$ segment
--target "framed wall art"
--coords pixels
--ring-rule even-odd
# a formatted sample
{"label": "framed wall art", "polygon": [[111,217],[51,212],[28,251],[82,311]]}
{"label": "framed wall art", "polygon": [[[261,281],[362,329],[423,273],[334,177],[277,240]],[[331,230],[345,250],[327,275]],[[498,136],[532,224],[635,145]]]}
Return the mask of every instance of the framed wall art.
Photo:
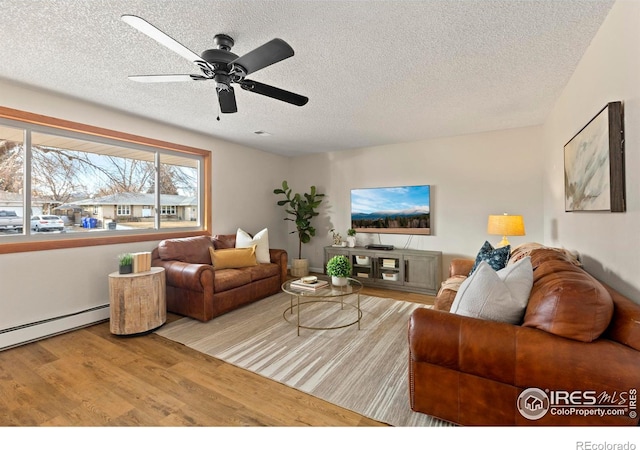
{"label": "framed wall art", "polygon": [[625,197],[624,138],[623,121],[623,111],[621,102],[610,102],[564,146],[565,212],[590,211],[624,212],[626,210]]}

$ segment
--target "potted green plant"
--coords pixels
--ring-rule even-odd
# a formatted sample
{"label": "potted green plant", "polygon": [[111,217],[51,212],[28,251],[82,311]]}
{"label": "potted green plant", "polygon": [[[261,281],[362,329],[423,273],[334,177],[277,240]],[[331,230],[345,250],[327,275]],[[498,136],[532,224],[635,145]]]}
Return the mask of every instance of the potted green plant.
{"label": "potted green plant", "polygon": [[290,233],[297,233],[298,237],[298,258],[292,260],[291,274],[294,276],[304,276],[308,275],[308,260],[302,258],[302,244],[310,242],[316,231],[312,225],[311,220],[320,214],[316,211],[322,201],[323,194],[318,193],[315,186],[310,186],[310,192],[301,194],[297,193],[293,193],[286,180],[283,180],[281,188],[274,189],[274,194],[279,195],[283,195],[284,199],[278,200],[277,205],[285,207],[285,211],[288,216],[284,220],[295,222],[296,230]]}
{"label": "potted green plant", "polygon": [[332,277],[332,284],[338,286],[342,286],[346,285],[348,281],[347,278],[351,273],[352,267],[348,257],[344,255],[336,255],[328,260],[326,267],[326,273]]}
{"label": "potted green plant", "polygon": [[119,266],[119,274],[125,274],[132,273],[133,265],[133,256],[129,253],[124,253],[119,255],[118,254]]}
{"label": "potted green plant", "polygon": [[347,243],[348,247],[352,248],[355,247],[356,241],[355,234],[356,236],[356,230],[352,228],[351,228],[347,230]]}

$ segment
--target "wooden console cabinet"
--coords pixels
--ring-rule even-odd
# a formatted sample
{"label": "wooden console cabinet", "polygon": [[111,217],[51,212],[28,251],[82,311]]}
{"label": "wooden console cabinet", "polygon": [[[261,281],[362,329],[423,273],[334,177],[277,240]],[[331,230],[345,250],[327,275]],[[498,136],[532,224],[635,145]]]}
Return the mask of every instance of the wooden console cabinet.
{"label": "wooden console cabinet", "polygon": [[324,265],[326,273],[326,262],[335,255],[344,255],[349,257],[353,269],[352,276],[366,285],[434,295],[438,292],[442,278],[442,252],[406,249],[396,249],[388,251],[371,249],[367,249],[363,247],[337,247],[329,246],[324,248]]}

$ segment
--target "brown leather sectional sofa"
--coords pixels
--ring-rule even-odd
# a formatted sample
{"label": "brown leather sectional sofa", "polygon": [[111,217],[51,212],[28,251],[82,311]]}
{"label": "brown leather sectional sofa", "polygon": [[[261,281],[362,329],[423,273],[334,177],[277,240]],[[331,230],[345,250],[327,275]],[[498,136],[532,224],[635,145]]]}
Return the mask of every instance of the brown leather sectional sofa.
{"label": "brown leather sectional sofa", "polygon": [[[598,281],[557,249],[540,248],[530,251],[534,281],[523,323],[516,325],[461,316],[448,312],[456,293],[444,283],[434,309],[420,308],[413,313],[408,329],[410,402],[411,409],[462,425],[638,425],[638,392],[640,388],[640,305]],[[453,260],[450,269],[450,281],[463,278],[469,273],[474,260]]]}
{"label": "brown leather sectional sofa", "polygon": [[269,249],[271,263],[262,263],[250,267],[230,268],[215,270],[211,262],[210,248],[221,249],[235,247],[236,235],[217,235],[163,240],[152,253],[152,265],[166,268],[166,296],[167,310],[174,313],[191,317],[204,322],[244,305],[279,292],[282,284],[286,280],[288,257],[286,251],[281,249]]}

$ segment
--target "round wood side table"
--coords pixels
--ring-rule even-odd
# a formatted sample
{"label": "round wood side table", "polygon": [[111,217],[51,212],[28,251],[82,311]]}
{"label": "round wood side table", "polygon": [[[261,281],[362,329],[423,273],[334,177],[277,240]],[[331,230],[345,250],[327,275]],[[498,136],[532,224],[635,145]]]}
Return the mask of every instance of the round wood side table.
{"label": "round wood side table", "polygon": [[117,335],[128,335],[148,332],[157,328],[164,324],[166,320],[166,299],[165,294],[166,288],[164,267],[152,267],[150,271],[127,274],[116,272],[109,274],[110,316],[110,332]]}

